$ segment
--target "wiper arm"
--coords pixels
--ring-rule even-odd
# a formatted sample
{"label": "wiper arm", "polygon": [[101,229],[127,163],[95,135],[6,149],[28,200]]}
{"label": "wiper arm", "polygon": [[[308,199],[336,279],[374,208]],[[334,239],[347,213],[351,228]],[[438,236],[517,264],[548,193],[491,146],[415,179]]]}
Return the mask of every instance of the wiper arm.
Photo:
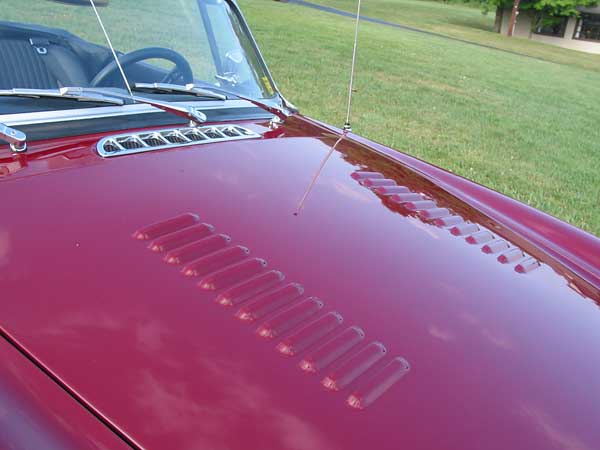
{"label": "wiper arm", "polygon": [[287,108],[275,106],[259,100],[254,99],[221,89],[219,89],[220,91],[248,102],[274,115],[279,120],[272,120],[270,125],[274,126],[278,123],[283,123],[287,118],[291,116],[294,112],[287,109]]}
{"label": "wiper arm", "polygon": [[184,107],[175,105],[171,103],[152,100],[143,97],[124,95],[112,92],[108,94],[103,91],[93,88],[65,87],[58,89],[29,89],[17,88],[4,90],[0,90],[0,96],[32,98],[52,98],[76,100],[82,102],[105,103],[121,106],[132,101],[139,103],[147,104],[170,113],[189,119],[192,125],[204,123],[207,119],[205,115],[192,107]]}
{"label": "wiper arm", "polygon": [[186,84],[185,86],[166,83],[136,83],[131,87],[133,91],[137,91],[159,93],[163,93],[184,94],[210,98],[221,100],[226,100],[228,96],[198,87],[193,84]]}
{"label": "wiper arm", "polygon": [[[0,96],[34,98],[51,98],[77,100],[83,102],[105,103],[117,105],[121,106],[132,101],[138,103],[147,104],[162,110],[187,119],[190,121],[190,126],[200,125],[207,120],[207,116],[193,107],[179,106],[171,103],[158,101],[142,97],[125,95],[111,92],[109,96],[103,91],[93,88],[66,87],[55,90],[51,89],[27,89],[17,88],[5,90],[0,90]],[[0,137],[10,142],[14,151],[25,151],[23,150],[14,150],[21,147],[19,142],[14,142],[15,147],[13,147],[10,132],[15,130],[9,129],[5,134],[0,123]]]}
{"label": "wiper arm", "polygon": [[[37,98],[43,97],[48,98],[61,98],[72,99],[84,102],[108,103],[118,105],[123,105],[132,101],[138,103],[146,104],[189,120],[190,126],[199,125],[207,121],[206,115],[194,107],[177,105],[172,102],[165,102],[138,96],[117,93],[111,91],[108,95],[106,91],[95,88],[65,87],[57,90],[47,89],[24,89],[18,88],[6,90],[0,90],[0,96],[26,97]],[[133,87],[142,90],[151,89],[155,91],[189,93],[195,95],[209,97],[221,100],[226,100],[228,96],[247,101],[260,108],[276,116],[279,122],[286,120],[293,112],[287,109],[271,105],[262,101],[243,96],[217,87],[217,92],[190,84],[183,86],[156,83],[152,84],[136,83]]]}
{"label": "wiper arm", "polygon": [[179,106],[169,102],[163,102],[137,96],[126,97],[132,99],[136,102],[146,104],[181,117],[188,119],[190,127],[201,124],[207,121],[207,116],[196,108],[191,106]]}
{"label": "wiper arm", "polygon": [[27,89],[19,88],[0,90],[0,96],[32,98],[51,98],[75,100],[82,102],[105,103],[116,105],[123,105],[125,101],[117,97],[109,96],[99,92],[77,87],[64,87],[59,89]]}
{"label": "wiper arm", "polygon": [[220,88],[210,89],[203,88],[192,84],[186,84],[185,86],[165,83],[135,83],[131,89],[134,90],[149,92],[178,93],[193,95],[212,98],[220,100],[226,100],[229,96],[247,101],[260,108],[276,116],[282,121],[288,118],[293,113],[287,109],[277,107],[266,103],[262,101],[243,96],[237,93]]}
{"label": "wiper arm", "polygon": [[[298,111],[287,109],[289,108],[276,106],[263,101],[244,96],[238,93],[227,90],[219,87],[220,88],[214,88],[216,92],[210,91],[216,94],[219,93],[246,101],[276,116],[280,123],[284,121],[294,113]],[[273,123],[278,122],[274,121]]]}

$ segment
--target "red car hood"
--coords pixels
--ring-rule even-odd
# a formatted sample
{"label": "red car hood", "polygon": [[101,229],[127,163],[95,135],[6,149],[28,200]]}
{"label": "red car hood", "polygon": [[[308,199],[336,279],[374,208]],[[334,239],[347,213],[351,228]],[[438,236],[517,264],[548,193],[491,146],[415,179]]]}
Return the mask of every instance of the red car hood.
{"label": "red car hood", "polygon": [[[600,291],[511,230],[440,188],[426,177],[350,139],[339,142],[298,215],[293,214],[312,177],[338,137],[298,117],[266,139],[221,143],[105,159],[95,155],[96,136],[32,145],[28,159],[7,163],[0,189],[4,201],[0,231],[1,328],[98,414],[124,433],[133,444],[148,449],[365,450],[596,449],[600,440],[600,352]],[[399,203],[364,186],[384,177],[426,197],[427,204]],[[259,316],[269,297],[256,307],[257,291],[287,289],[291,302],[253,322],[241,320]],[[223,260],[182,267],[194,258],[228,244],[227,262],[242,262],[228,271]],[[503,242],[533,258],[497,261],[506,251]]]}

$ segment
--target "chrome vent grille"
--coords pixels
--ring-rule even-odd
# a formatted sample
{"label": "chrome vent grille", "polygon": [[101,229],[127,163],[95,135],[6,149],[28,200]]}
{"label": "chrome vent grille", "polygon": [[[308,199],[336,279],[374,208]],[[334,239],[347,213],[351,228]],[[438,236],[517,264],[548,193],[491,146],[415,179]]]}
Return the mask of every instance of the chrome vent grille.
{"label": "chrome vent grille", "polygon": [[103,138],[97,145],[97,151],[101,157],[110,157],[182,146],[245,139],[260,138],[260,135],[244,127],[236,125],[219,125],[217,126],[191,127],[160,130],[135,134],[125,134]]}
{"label": "chrome vent grille", "polygon": [[116,143],[122,147],[127,150],[133,150],[137,149],[142,148],[144,147],[144,143],[136,136],[127,136],[129,137],[121,138],[117,139]]}

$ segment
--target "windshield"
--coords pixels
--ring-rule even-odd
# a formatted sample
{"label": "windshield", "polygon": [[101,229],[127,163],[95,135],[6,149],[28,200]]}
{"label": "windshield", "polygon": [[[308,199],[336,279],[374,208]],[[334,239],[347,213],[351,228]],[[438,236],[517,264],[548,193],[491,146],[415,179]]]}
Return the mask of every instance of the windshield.
{"label": "windshield", "polygon": [[[142,83],[165,83],[184,86],[191,84],[209,89],[219,88],[248,97],[262,99],[274,97],[275,91],[245,26],[229,4],[222,0],[96,0],[98,10],[130,85]],[[3,0],[0,12],[0,89],[26,88],[31,89],[58,89],[62,87],[105,88],[109,90],[127,92],[125,83],[111,53],[106,39],[88,0]],[[57,109],[65,107],[64,102],[55,101]],[[0,98],[1,103],[14,99]]]}

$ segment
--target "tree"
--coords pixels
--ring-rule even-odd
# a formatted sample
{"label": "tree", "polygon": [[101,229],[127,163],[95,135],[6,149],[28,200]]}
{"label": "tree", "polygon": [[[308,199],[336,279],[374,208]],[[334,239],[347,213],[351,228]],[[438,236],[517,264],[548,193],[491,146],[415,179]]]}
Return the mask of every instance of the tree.
{"label": "tree", "polygon": [[[530,10],[535,12],[535,19],[532,25],[535,27],[555,24],[565,17],[577,17],[579,14],[578,7],[590,7],[597,6],[599,0],[521,0],[518,9],[523,10]],[[495,10],[499,13],[506,9],[512,9],[515,4],[515,0],[480,0],[484,14],[486,14],[491,10]]]}
{"label": "tree", "polygon": [[514,30],[518,13],[519,13],[520,4],[520,0],[514,0],[514,4],[512,9],[510,21],[508,27],[508,31],[507,36],[512,37]]}

